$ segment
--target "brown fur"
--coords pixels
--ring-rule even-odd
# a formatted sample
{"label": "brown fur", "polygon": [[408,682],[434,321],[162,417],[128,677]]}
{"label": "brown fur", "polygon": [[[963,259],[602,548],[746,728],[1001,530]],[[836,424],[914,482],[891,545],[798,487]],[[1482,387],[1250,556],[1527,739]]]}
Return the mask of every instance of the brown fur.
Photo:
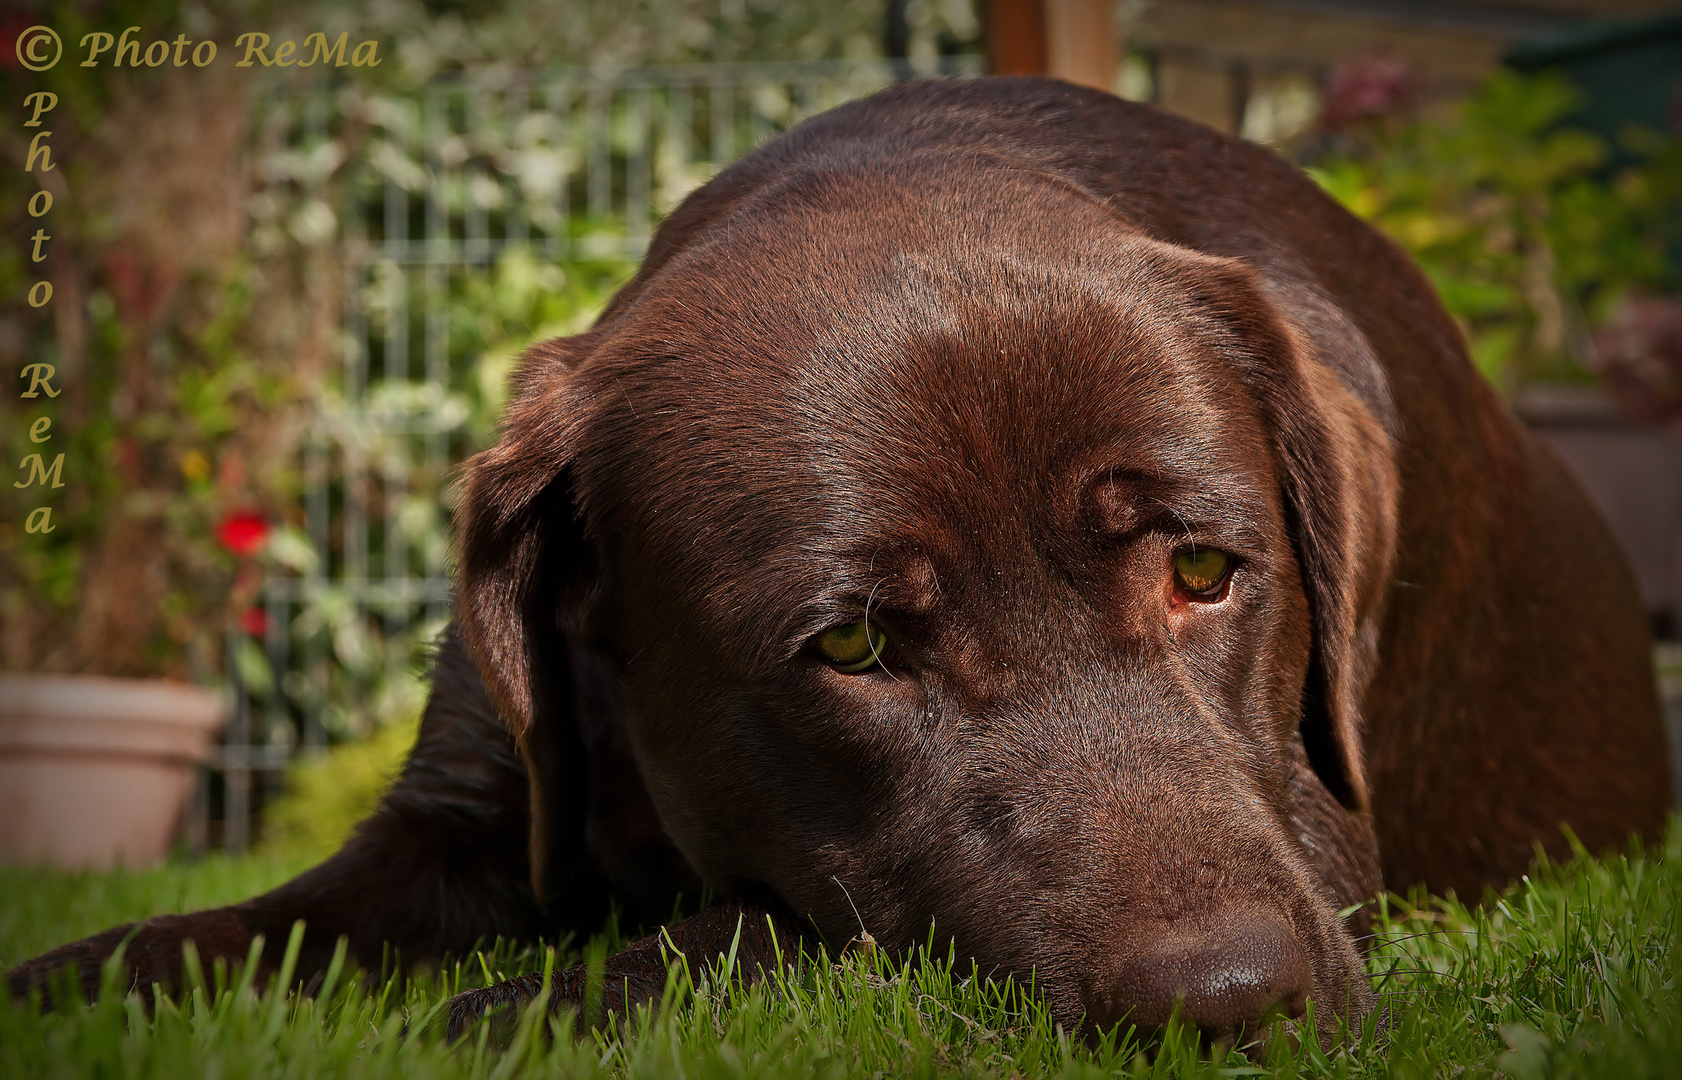
{"label": "brown fur", "polygon": [[[521,938],[593,925],[610,895],[655,918],[702,879],[737,901],[682,925],[680,946],[700,960],[720,950],[745,912],[751,961],[775,962],[759,927],[843,943],[863,926],[895,950],[937,934],[988,972],[1032,975],[1063,1022],[1160,1024],[1177,1001],[1210,1036],[1226,1038],[1314,999],[1324,1032],[1374,1005],[1346,906],[1415,882],[1473,897],[1523,871],[1536,843],[1563,855],[1562,822],[1595,849],[1659,827],[1668,783],[1641,611],[1613,543],[1567,475],[1491,396],[1419,270],[1274,156],[1160,112],[1046,80],[908,84],[826,114],[763,146],[693,195],[664,224],[643,267],[591,332],[534,347],[522,365],[500,443],[470,463],[460,523],[460,601],[414,759],[384,805],[339,856],[280,890],[221,912],[142,924],[137,978],[173,978],[172,950],[200,919],[221,918],[213,952],[238,956],[256,932],[276,951],[292,918],[309,918],[305,971],[344,933],[364,964],[388,941],[421,960],[498,933]],[[883,667],[843,675],[812,650],[818,633],[868,614],[894,636]],[[1187,602],[1169,569],[1187,544],[1232,552],[1238,566],[1220,602]],[[94,964],[114,943],[109,934],[50,953],[12,974],[18,990],[64,963]],[[609,962],[632,986],[659,984],[653,939]],[[463,999],[455,1018],[536,992],[529,979]]]}

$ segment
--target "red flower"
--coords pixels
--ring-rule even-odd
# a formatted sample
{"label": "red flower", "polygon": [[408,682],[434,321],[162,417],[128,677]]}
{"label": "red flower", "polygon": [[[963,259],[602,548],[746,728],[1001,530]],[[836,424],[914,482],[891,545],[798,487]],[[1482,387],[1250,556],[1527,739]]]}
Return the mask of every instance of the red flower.
{"label": "red flower", "polygon": [[217,539],[229,551],[240,556],[248,556],[262,549],[268,539],[270,528],[265,518],[255,512],[244,512],[227,517],[217,528]]}
{"label": "red flower", "polygon": [[240,613],[239,622],[242,629],[246,634],[259,637],[265,635],[268,625],[268,616],[264,609],[257,607],[250,607]]}

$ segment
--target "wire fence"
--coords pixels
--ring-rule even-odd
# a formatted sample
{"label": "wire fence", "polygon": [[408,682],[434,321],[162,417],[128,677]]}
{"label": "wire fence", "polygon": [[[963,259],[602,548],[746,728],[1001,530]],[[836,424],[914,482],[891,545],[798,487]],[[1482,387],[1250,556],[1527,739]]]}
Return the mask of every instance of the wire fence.
{"label": "wire fence", "polygon": [[979,56],[931,62],[885,61],[672,66],[618,71],[503,72],[433,84],[416,96],[368,99],[321,91],[269,100],[259,126],[270,192],[259,194],[252,240],[259,249],[281,232],[332,246],[342,320],[337,370],[314,406],[297,469],[297,497],[273,543],[276,558],[262,590],[261,618],[227,642],[236,706],[188,823],[188,844],[242,850],[254,840],[256,815],[293,757],[420,710],[425,652],[449,618],[452,591],[446,563],[450,476],[456,465],[490,438],[511,358],[528,340],[581,329],[645,250],[658,220],[692,190],[754,144],[806,117],[909,76],[979,75]]}

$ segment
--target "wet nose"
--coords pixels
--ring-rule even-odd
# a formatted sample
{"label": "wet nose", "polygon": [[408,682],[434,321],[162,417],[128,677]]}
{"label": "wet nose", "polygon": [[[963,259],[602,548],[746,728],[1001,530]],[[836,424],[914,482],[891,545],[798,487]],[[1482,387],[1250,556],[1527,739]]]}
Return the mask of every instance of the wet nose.
{"label": "wet nose", "polygon": [[1264,915],[1228,916],[1192,925],[1183,921],[1144,929],[1133,938],[1138,944],[1108,990],[1087,1002],[1089,1021],[1104,1030],[1118,1023],[1130,1023],[1145,1033],[1163,1026],[1179,1003],[1182,1020],[1213,1042],[1232,1042],[1275,1016],[1294,1017],[1302,1015],[1312,982],[1312,970],[1302,946],[1283,924]]}

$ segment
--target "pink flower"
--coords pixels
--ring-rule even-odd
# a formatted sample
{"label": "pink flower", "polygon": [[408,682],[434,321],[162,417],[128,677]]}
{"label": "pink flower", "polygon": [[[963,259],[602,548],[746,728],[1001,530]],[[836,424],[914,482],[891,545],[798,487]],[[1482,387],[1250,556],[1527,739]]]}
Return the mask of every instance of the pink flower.
{"label": "pink flower", "polygon": [[249,556],[262,549],[268,539],[270,528],[265,518],[254,512],[242,512],[228,517],[218,526],[216,532],[218,541],[228,550],[237,556]]}
{"label": "pink flower", "polygon": [[1590,362],[1606,379],[1613,392],[1636,419],[1653,423],[1673,422],[1682,417],[1682,298],[1649,296],[1632,293],[1621,298],[1604,324],[1594,331]]}
{"label": "pink flower", "polygon": [[1327,78],[1322,95],[1322,125],[1329,130],[1337,131],[1371,117],[1381,116],[1402,110],[1413,100],[1419,88],[1419,74],[1408,61],[1380,51],[1357,56],[1338,65]]}

